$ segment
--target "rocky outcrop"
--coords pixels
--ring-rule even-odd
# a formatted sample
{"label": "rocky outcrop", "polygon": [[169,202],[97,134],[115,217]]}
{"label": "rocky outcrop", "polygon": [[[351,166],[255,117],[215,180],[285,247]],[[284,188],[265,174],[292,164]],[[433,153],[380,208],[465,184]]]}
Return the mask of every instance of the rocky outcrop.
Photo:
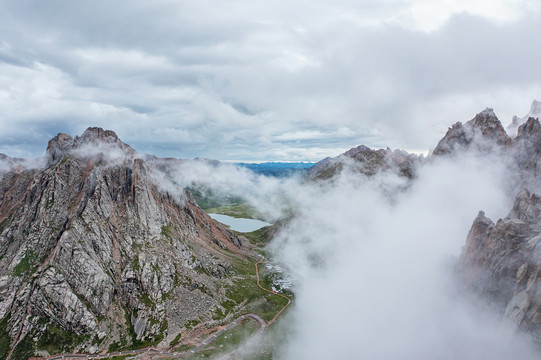
{"label": "rocky outcrop", "polygon": [[541,101],[533,100],[530,110],[524,117],[519,118],[518,116],[514,116],[512,120],[511,124],[506,127],[506,131],[509,136],[513,138],[517,136],[518,128],[523,124],[530,118],[538,119],[541,115]]}
{"label": "rocky outcrop", "polygon": [[432,155],[432,160],[444,156],[460,156],[466,153],[483,156],[490,155],[492,160],[497,159],[508,167],[510,186],[510,192],[515,193],[522,189],[527,188],[534,192],[541,192],[541,126],[537,118],[530,117],[519,126],[517,134],[512,140],[507,134],[492,109],[488,108],[463,125],[459,122],[453,125],[439,142]]}
{"label": "rocky outcrop", "polygon": [[0,153],[0,179],[7,173],[11,172],[12,171],[16,172],[20,172],[24,170],[26,161],[24,159],[18,158],[13,158],[6,155]]}
{"label": "rocky outcrop", "polygon": [[77,345],[80,351],[97,351],[105,349],[110,345],[141,341],[159,342],[167,333],[168,323],[180,328],[188,321],[204,317],[222,306],[225,282],[221,279],[232,269],[231,260],[243,256],[246,251],[236,235],[210,219],[195,203],[190,194],[183,190],[167,191],[157,183],[153,172],[158,171],[138,157],[137,152],[119,139],[114,132],[90,127],[82,136],[73,138],[69,135],[59,134],[48,143],[46,168],[40,169],[10,171],[0,180],[0,319],[9,315],[9,331],[12,349],[25,338],[39,339],[49,326],[55,326],[86,339]]}
{"label": "rocky outcrop", "polygon": [[48,165],[55,163],[61,160],[65,154],[67,154],[73,147],[73,139],[69,134],[60,133],[49,141],[46,152],[47,160]]}
{"label": "rocky outcrop", "polygon": [[521,329],[531,333],[541,339],[541,198],[537,195],[524,190],[517,195],[513,208],[505,219],[501,219],[494,223],[481,212],[474,221],[458,264],[458,270],[464,282],[468,287],[488,300],[498,308],[505,317],[513,322]]}
{"label": "rocky outcrop", "polygon": [[413,179],[420,159],[416,156],[400,150],[382,149],[374,150],[362,145],[347,151],[335,158],[327,158],[317,163],[311,167],[307,175],[309,179],[316,180],[329,179],[340,173],[346,167],[355,172],[368,176],[372,176],[381,172],[391,172],[409,179]]}
{"label": "rocky outcrop", "polygon": [[[507,167],[510,185],[507,189],[511,197],[516,194],[513,207],[506,217],[494,222],[481,211],[473,222],[457,265],[457,270],[463,283],[472,291],[488,301],[519,328],[541,340],[541,198],[538,194],[541,190],[541,125],[536,117],[520,120],[514,119],[519,129],[513,139],[508,136],[491,109],[487,109],[465,124],[457,123],[452,126],[433,152],[433,159],[444,156],[460,156],[466,153],[483,156],[489,155],[486,159],[499,161]],[[538,103],[534,102],[531,112],[537,112]]]}
{"label": "rocky outcrop", "polygon": [[541,192],[541,125],[538,119],[530,118],[519,127],[517,136],[513,141],[513,151],[511,156],[514,163],[518,167],[519,183],[520,187],[528,188],[535,192]]}
{"label": "rocky outcrop", "polygon": [[511,146],[511,138],[507,135],[505,130],[491,108],[487,108],[472,119],[464,124],[460,122],[455,123],[447,132],[445,136],[441,139],[436,147],[433,151],[433,156],[447,155],[458,151],[471,149],[482,152],[489,152]]}

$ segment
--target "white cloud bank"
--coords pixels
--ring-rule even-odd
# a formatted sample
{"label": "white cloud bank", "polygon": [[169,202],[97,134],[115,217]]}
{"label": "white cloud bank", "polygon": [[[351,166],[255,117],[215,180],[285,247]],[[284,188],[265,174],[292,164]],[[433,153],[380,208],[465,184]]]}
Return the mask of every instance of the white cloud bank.
{"label": "white cloud bank", "polygon": [[478,211],[484,209],[491,218],[503,218],[511,207],[508,168],[495,158],[463,155],[457,158],[428,160],[419,170],[418,177],[408,189],[389,198],[389,188],[403,189],[404,180],[387,174],[370,178],[345,173],[334,182],[326,185],[279,180],[253,175],[249,171],[228,165],[216,167],[201,162],[184,167],[175,174],[180,185],[196,181],[223,192],[244,195],[254,206],[278,217],[283,210],[284,201],[294,205],[297,215],[271,244],[274,260],[283,265],[295,280],[295,303],[280,325],[290,336],[278,345],[279,359],[376,359],[380,360],[411,359],[531,360],[537,357],[530,342],[480,300],[462,290],[454,280],[453,265],[466,240],[466,235]]}
{"label": "white cloud bank", "polygon": [[286,266],[297,280],[296,301],[288,322],[293,334],[282,352],[282,359],[468,359],[475,360],[536,359],[530,343],[501,320],[501,316],[484,307],[471,296],[460,291],[453,281],[452,264],[460,252],[470,226],[478,211],[485,208],[492,218],[504,217],[511,207],[506,192],[506,168],[499,162],[489,158],[479,159],[465,157],[456,162],[439,159],[424,166],[420,171],[418,180],[391,205],[378,191],[379,178],[365,183],[344,177],[335,187],[305,200],[300,215],[273,244],[275,258]]}
{"label": "white cloud bank", "polygon": [[509,171],[501,160],[487,156],[476,157],[463,154],[459,157],[431,159],[419,169],[418,178],[406,189],[389,198],[389,189],[403,189],[405,180],[388,174],[367,178],[346,172],[332,183],[322,184],[304,183],[294,180],[285,181],[253,175],[249,171],[228,165],[216,167],[201,162],[179,169],[175,176],[179,184],[200,182],[216,190],[245,196],[254,206],[276,216],[286,209],[284,202],[293,205],[298,214],[270,245],[274,260],[279,263],[295,278],[295,299],[292,309],[283,319],[283,330],[289,334],[287,341],[277,344],[279,359],[289,360],[296,359],[356,359],[401,360],[432,359],[501,360],[513,359],[528,360],[538,358],[529,339],[519,333],[481,300],[461,289],[454,278],[453,265],[465,242],[468,231],[479,210],[485,210],[488,216],[495,219],[504,217],[512,206]]}

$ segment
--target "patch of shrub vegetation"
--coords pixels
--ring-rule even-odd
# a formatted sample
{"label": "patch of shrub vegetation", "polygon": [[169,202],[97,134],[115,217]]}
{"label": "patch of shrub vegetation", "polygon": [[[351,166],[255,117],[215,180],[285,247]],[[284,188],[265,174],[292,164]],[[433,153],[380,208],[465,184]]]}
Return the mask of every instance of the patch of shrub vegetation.
{"label": "patch of shrub vegetation", "polygon": [[11,359],[16,360],[27,360],[34,355],[35,351],[35,345],[29,333],[24,339],[19,342],[13,351],[12,356],[11,354]]}
{"label": "patch of shrub vegetation", "polygon": [[173,243],[173,234],[172,236],[173,231],[173,227],[170,225],[165,225],[161,227],[161,235],[165,237],[172,245]]}
{"label": "patch of shrub vegetation", "polygon": [[200,321],[196,319],[194,319],[186,322],[185,325],[186,329],[190,329],[195,327],[196,326],[200,323]]}
{"label": "patch of shrub vegetation", "polygon": [[39,338],[37,345],[38,350],[44,350],[51,354],[72,352],[75,348],[77,346],[81,344],[90,338],[90,335],[77,335],[72,332],[65,330],[54,324],[49,324]]}
{"label": "patch of shrub vegetation", "polygon": [[234,204],[205,209],[205,212],[212,214],[220,214],[229,216],[237,218],[247,218],[254,219],[258,218],[255,208],[245,203],[238,203]]}
{"label": "patch of shrub vegetation", "polygon": [[183,334],[179,333],[170,343],[170,347],[174,347],[174,346],[178,345],[179,341],[180,343],[181,335]]}
{"label": "patch of shrub vegetation", "polygon": [[259,229],[252,232],[246,233],[241,233],[239,234],[245,237],[253,244],[257,245],[261,245],[266,244],[271,236],[272,228],[271,226],[266,226],[264,227]]}
{"label": "patch of shrub vegetation", "polygon": [[12,313],[8,313],[0,322],[0,359],[6,359],[9,352],[10,346],[10,339],[8,331],[8,324]]}
{"label": "patch of shrub vegetation", "polygon": [[33,251],[29,251],[18,264],[14,267],[13,272],[13,276],[24,276],[29,275],[33,273],[37,270],[37,266],[35,263],[37,259],[37,255]]}
{"label": "patch of shrub vegetation", "polygon": [[215,320],[219,321],[225,318],[226,314],[220,309],[218,308],[214,310],[214,315],[212,316],[213,320]]}
{"label": "patch of shrub vegetation", "polygon": [[144,293],[139,297],[139,301],[149,308],[151,308],[155,306],[154,302],[150,299],[149,295],[145,293]]}

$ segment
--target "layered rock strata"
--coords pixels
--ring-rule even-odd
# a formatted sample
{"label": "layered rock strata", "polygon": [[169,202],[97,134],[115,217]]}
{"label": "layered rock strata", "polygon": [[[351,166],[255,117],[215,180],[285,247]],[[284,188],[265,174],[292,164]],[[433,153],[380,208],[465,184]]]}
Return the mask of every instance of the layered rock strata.
{"label": "layered rock strata", "polygon": [[6,172],[0,182],[0,318],[9,319],[7,326],[12,350],[26,338],[37,339],[52,328],[61,328],[81,340],[76,350],[92,352],[106,349],[113,344],[125,344],[135,341],[159,343],[172,329],[178,331],[189,321],[211,319],[210,314],[221,306],[227,280],[221,279],[232,269],[231,260],[244,256],[243,244],[237,236],[212,220],[197,206],[189,193],[180,189],[176,192],[165,192],[152,174],[155,169],[139,157],[136,151],[118,139],[114,132],[90,127],[82,136],[73,138],[66,134],[59,134],[49,142],[46,154],[46,168]]}

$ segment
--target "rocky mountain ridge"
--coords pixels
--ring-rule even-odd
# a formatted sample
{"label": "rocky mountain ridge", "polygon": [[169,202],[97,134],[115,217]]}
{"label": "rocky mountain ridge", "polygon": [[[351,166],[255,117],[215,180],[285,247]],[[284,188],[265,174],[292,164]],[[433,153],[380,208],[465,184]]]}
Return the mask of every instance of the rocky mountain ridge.
{"label": "rocky mountain ridge", "polygon": [[[162,184],[159,179],[167,178],[170,167],[183,161],[149,156],[142,157],[113,132],[99,128],[89,128],[80,136],[59,134],[48,142],[43,168],[26,166],[23,159],[1,158],[5,171],[0,173],[0,328],[8,336],[0,339],[0,357],[25,358],[24,354],[48,355],[47,340],[59,335],[70,337],[69,350],[90,353],[147,344],[167,344],[178,334],[198,322],[214,323],[214,313],[227,314],[225,303],[229,302],[227,287],[231,285],[230,275],[238,261],[253,255],[247,242],[211,219],[198,207],[190,193],[170,183]],[[362,145],[352,149],[337,157],[322,160],[308,172],[310,180],[328,180],[347,169],[367,177],[387,172],[414,182],[418,165],[444,157],[458,157],[468,153],[493,156],[506,164],[514,177],[509,191],[517,194],[514,205],[506,218],[493,222],[481,211],[474,221],[457,266],[457,271],[468,288],[488,299],[509,319],[522,329],[541,339],[541,252],[541,198],[535,193],[541,193],[541,123],[531,116],[518,127],[516,136],[510,138],[492,110],[488,108],[466,123],[454,123],[427,159],[398,150],[384,149],[374,150]],[[7,341],[9,352],[2,354],[2,347]]]}
{"label": "rocky mountain ridge", "polygon": [[513,116],[511,124],[506,127],[506,131],[510,137],[514,138],[517,134],[518,128],[523,124],[530,118],[535,118],[539,119],[541,115],[541,101],[533,100],[531,105],[530,110],[524,117]]}
{"label": "rocky mountain ridge", "polygon": [[118,139],[114,132],[91,127],[79,137],[59,134],[48,143],[45,168],[29,169],[20,168],[6,173],[0,180],[0,319],[5,319],[3,331],[7,331],[10,353],[16,359],[25,348],[40,349],[40,340],[57,332],[68,332],[73,335],[72,349],[92,353],[111,347],[135,343],[156,343],[175,335],[192,321],[211,321],[214,311],[226,311],[220,304],[225,298],[226,274],[231,271],[233,261],[251,254],[239,237],[207,216],[186,191],[166,192],[155,181],[153,165],[140,158],[136,151]]}
{"label": "rocky mountain ridge", "polygon": [[458,269],[462,279],[467,286],[495,306],[502,314],[507,319],[514,323],[519,328],[534,335],[537,339],[541,339],[541,200],[539,196],[524,190],[518,194],[514,206],[506,218],[500,219],[495,223],[491,220],[481,211],[475,220],[468,235],[466,244],[461,255]]}
{"label": "rocky mountain ridge", "polygon": [[512,181],[509,192],[516,195],[512,209],[506,217],[495,222],[485,216],[481,210],[472,225],[457,265],[457,270],[463,283],[469,289],[489,302],[507,319],[523,330],[533,335],[537,339],[541,341],[541,199],[539,195],[541,188],[541,125],[537,118],[529,117],[518,129],[516,137],[509,137],[491,110],[488,109],[466,124],[456,124],[450,129],[434,151],[434,156],[451,156],[465,152],[492,154],[495,160],[507,164]]}
{"label": "rocky mountain ridge", "polygon": [[511,139],[508,135],[500,122],[491,108],[487,108],[472,119],[464,124],[458,122],[448,129],[447,133],[440,141],[432,153],[433,156],[447,155],[462,150],[473,148],[477,151],[486,152],[493,151],[501,147],[505,148],[511,146]]}
{"label": "rocky mountain ridge", "polygon": [[[29,167],[29,161],[21,158],[13,158],[6,155],[0,153],[0,177],[11,171],[20,172]],[[38,161],[34,161],[37,163]]]}
{"label": "rocky mountain ridge", "polygon": [[417,156],[401,150],[382,149],[374,150],[364,145],[353,148],[338,156],[333,158],[326,158],[313,165],[308,171],[306,178],[313,180],[323,180],[330,179],[340,173],[347,167],[357,173],[367,176],[372,176],[380,172],[391,172],[403,177],[410,179],[415,178],[416,169],[421,159]]}
{"label": "rocky mountain ridge", "polygon": [[[458,122],[451,126],[426,161],[436,161],[443,157],[482,156],[488,161],[499,161],[508,168],[509,194],[515,198],[513,207],[505,218],[494,222],[481,211],[473,223],[456,267],[462,283],[471,291],[479,295],[491,304],[506,318],[522,330],[533,335],[535,339],[541,340],[541,195],[541,156],[541,125],[537,116],[523,119],[514,118],[513,123],[517,124],[516,134],[509,136],[492,109],[487,108],[466,123]],[[377,173],[390,172],[413,179],[416,167],[423,164],[422,160],[402,151],[374,150],[362,145],[334,158],[327,158],[316,164],[309,172],[309,177],[316,180],[329,179],[340,173],[345,166],[351,166],[366,177]],[[541,102],[533,102],[530,115],[540,114]]]}

